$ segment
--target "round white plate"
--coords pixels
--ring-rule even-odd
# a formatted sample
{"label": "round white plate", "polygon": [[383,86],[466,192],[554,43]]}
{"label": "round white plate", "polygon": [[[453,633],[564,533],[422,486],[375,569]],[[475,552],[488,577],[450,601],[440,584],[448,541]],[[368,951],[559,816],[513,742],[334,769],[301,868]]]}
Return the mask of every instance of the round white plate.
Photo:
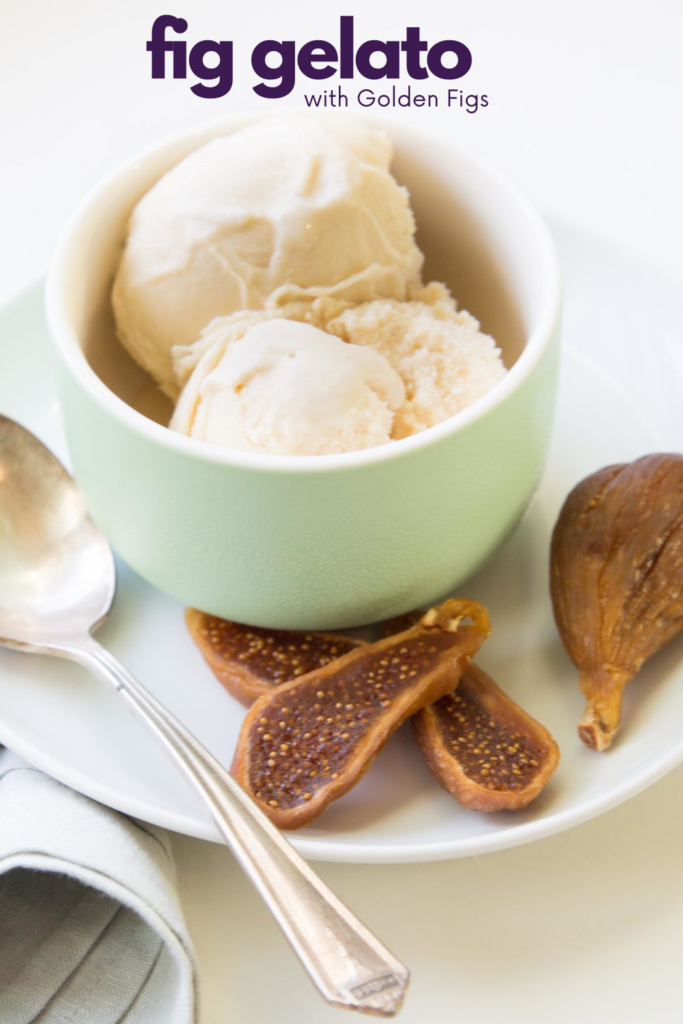
{"label": "round white plate", "polygon": [[[478,854],[534,840],[579,823],[618,804],[660,777],[683,759],[683,638],[654,659],[627,690],[622,731],[612,751],[601,755],[585,748],[576,737],[576,724],[583,708],[574,670],[564,654],[554,626],[547,586],[548,545],[553,524],[565,495],[582,476],[610,462],[629,460],[649,451],[681,448],[680,392],[683,375],[683,297],[630,258],[566,228],[556,228],[566,275],[565,351],[557,423],[546,475],[525,521],[490,563],[460,591],[488,605],[495,630],[478,660],[509,693],[553,732],[563,752],[560,766],[545,792],[526,811],[486,815],[464,810],[437,786],[416,752],[409,727],[396,734],[363,781],[310,827],[291,836],[294,845],[310,859],[356,862],[409,862]],[[112,693],[69,663],[0,650],[0,740],[42,769],[93,798],[145,820],[197,837],[219,839],[209,817],[165,754]],[[116,604],[98,637],[189,727],[220,761],[229,766],[244,710],[216,682],[184,630],[182,606],[152,588],[121,563]],[[42,311],[42,290],[36,286],[0,311],[0,410],[24,423],[66,460],[52,376],[50,346]]]}

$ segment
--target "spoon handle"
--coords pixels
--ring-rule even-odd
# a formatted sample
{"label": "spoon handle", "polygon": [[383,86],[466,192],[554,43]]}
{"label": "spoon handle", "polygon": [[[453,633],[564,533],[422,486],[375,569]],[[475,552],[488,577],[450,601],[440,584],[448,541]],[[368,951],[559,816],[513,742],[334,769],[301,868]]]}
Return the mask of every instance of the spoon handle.
{"label": "spoon handle", "polygon": [[204,799],[228,845],[263,898],[321,994],[333,1004],[384,1017],[394,1016],[400,1009],[410,977],[406,968],[358,921],[345,905],[331,892],[227,772],[185,727],[179,722],[101,645],[90,636],[72,644],[63,644],[61,653],[80,663],[117,690],[140,719],[155,733]]}

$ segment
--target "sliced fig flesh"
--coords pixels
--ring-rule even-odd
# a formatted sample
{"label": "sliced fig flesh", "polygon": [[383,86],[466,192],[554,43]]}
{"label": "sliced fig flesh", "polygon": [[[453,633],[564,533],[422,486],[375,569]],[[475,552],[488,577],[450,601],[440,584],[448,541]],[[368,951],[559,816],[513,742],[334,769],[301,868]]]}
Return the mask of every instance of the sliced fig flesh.
{"label": "sliced fig flesh", "polygon": [[628,464],[611,465],[582,480],[567,497],[554,530],[551,551],[551,591],[556,622],[566,650],[580,674],[580,685],[587,702],[578,733],[585,744],[601,752],[610,746],[620,723],[623,689],[650,657],[683,630],[683,455],[655,453]]}
{"label": "sliced fig flesh", "polygon": [[407,717],[450,692],[490,631],[488,613],[474,601],[452,599],[426,613],[418,624],[398,634],[358,648],[299,679],[283,685],[256,701],[247,715],[240,734],[232,768],[233,775],[279,828],[297,829],[313,820],[333,801],[343,795],[359,781],[389,737]]}
{"label": "sliced fig flesh", "polygon": [[190,607],[186,612],[186,621],[191,636],[216,677],[232,696],[248,706],[261,696],[270,692],[276,687],[326,665],[350,651],[362,645],[361,641],[342,635],[327,633],[281,631],[252,627],[206,614]]}
{"label": "sliced fig flesh", "polygon": [[559,750],[551,734],[504,693],[482,669],[472,664],[463,672],[455,690],[417,713],[412,720],[415,737],[427,765],[443,787],[464,806],[474,810],[489,812],[520,809],[527,806],[542,790],[559,763]]}
{"label": "sliced fig flesh", "polygon": [[[464,806],[479,811],[517,810],[527,806],[542,790],[559,763],[559,749],[551,734],[517,704],[480,668],[472,663],[463,673],[454,691],[417,713],[412,719],[413,729],[421,752],[430,770],[445,789]],[[385,622],[384,631],[387,636],[398,626],[415,621],[422,613],[413,612]]]}

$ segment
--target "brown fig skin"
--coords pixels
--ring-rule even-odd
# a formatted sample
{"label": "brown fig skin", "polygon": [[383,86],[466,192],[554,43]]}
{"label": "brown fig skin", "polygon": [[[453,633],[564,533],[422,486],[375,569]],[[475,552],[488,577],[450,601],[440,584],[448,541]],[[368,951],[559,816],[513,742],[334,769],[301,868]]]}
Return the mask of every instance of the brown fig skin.
{"label": "brown fig skin", "polygon": [[398,634],[358,648],[322,668],[282,686],[255,702],[243,723],[232,767],[234,777],[279,828],[296,829],[312,821],[333,801],[344,795],[361,779],[390,736],[409,716],[450,691],[491,630],[487,612],[482,606],[472,601],[452,599],[426,613],[418,624]]}
{"label": "brown fig skin", "polygon": [[523,809],[541,792],[559,763],[559,748],[550,733],[505,694],[481,668],[471,663],[461,677],[456,689],[435,703],[419,711],[412,719],[413,730],[423,757],[438,782],[463,806],[481,812]]}
{"label": "brown fig skin", "polygon": [[382,636],[387,637],[394,635],[405,630],[418,623],[425,613],[424,610],[414,610],[391,619],[385,620],[382,624]]}
{"label": "brown fig skin", "polygon": [[323,666],[361,645],[361,641],[340,634],[273,630],[247,626],[188,608],[185,613],[186,623],[191,636],[212,672],[229,693],[248,707],[257,699],[282,684]]}
{"label": "brown fig skin", "polygon": [[554,530],[551,548],[550,585],[556,622],[567,653],[579,671],[581,688],[586,699],[586,710],[578,729],[584,743],[601,752],[610,746],[619,726],[624,686],[634,677],[643,664],[683,629],[683,456],[678,454],[652,454],[626,464],[608,466],[580,482],[568,496]]}

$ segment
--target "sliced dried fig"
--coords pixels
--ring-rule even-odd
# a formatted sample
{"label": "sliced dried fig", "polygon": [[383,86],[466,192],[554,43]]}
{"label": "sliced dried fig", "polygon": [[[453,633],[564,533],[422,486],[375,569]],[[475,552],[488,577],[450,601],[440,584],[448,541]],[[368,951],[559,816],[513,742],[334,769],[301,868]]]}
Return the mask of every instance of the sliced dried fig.
{"label": "sliced dried fig", "polygon": [[237,699],[248,706],[261,696],[271,692],[275,687],[326,665],[342,655],[360,646],[362,642],[343,635],[327,633],[283,631],[251,627],[217,617],[189,608],[186,612],[186,621],[190,634],[219,682]]}
{"label": "sliced dried fig", "polygon": [[463,673],[455,690],[417,713],[412,720],[415,736],[422,754],[430,770],[443,787],[464,806],[474,810],[490,812],[520,809],[527,806],[540,792],[559,763],[559,750],[551,734],[504,693],[482,669],[471,663]]}
{"label": "sliced dried fig", "polygon": [[[417,625],[394,636],[359,647],[326,666],[282,686],[257,701],[247,715],[241,731],[232,768],[233,775],[279,828],[292,829],[305,825],[358,782],[395,729],[408,717],[451,690],[491,629],[486,609],[474,601],[452,599],[426,613]],[[472,625],[462,623],[468,617]]]}
{"label": "sliced dried fig", "polygon": [[580,686],[588,703],[578,733],[585,744],[601,751],[609,747],[619,726],[623,688],[650,657],[683,629],[683,455],[656,453],[627,464],[608,466],[580,482],[568,496],[554,530],[551,551],[551,590],[556,622],[566,650],[580,673]]}
{"label": "sliced dried fig", "polygon": [[414,610],[387,620],[382,623],[382,636],[388,637],[408,629],[419,622],[425,613],[424,610]]}
{"label": "sliced dried fig", "polygon": [[[421,752],[429,768],[443,787],[464,806],[479,811],[517,810],[525,807],[540,793],[559,763],[559,749],[551,734],[501,690],[488,674],[473,663],[463,672],[454,691],[417,713],[412,719],[413,729]],[[384,633],[389,636],[399,627],[405,628],[420,618],[422,612],[411,612],[384,623]]]}

